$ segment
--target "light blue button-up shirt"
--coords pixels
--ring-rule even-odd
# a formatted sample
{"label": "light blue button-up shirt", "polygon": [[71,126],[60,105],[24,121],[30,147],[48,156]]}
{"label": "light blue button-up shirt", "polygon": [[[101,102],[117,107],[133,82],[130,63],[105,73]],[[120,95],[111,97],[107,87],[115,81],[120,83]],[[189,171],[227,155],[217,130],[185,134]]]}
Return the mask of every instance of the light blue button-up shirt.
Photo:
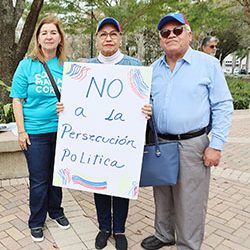
{"label": "light blue button-up shirt", "polygon": [[151,93],[153,101],[153,109],[157,126],[158,132],[162,134],[182,134],[201,129],[209,125],[210,113],[212,114],[212,136],[209,147],[221,150],[226,140],[231,122],[231,118],[233,110],[232,98],[230,93],[221,67],[217,59],[204,53],[189,48],[182,59],[178,60],[173,71],[171,71],[165,59],[165,55],[160,58],[152,64],[153,70],[153,76]]}

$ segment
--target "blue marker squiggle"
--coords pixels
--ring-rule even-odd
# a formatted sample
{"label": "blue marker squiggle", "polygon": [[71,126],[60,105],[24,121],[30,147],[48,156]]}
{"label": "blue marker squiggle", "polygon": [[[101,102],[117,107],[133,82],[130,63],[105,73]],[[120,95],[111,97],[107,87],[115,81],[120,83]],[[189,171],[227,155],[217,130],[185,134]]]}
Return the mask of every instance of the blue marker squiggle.
{"label": "blue marker squiggle", "polygon": [[80,80],[84,79],[87,75],[87,74],[90,69],[91,68],[84,67],[86,66],[81,66],[77,64],[72,64],[68,72],[66,72],[66,75],[70,76],[71,78],[76,80]]}
{"label": "blue marker squiggle", "polygon": [[141,98],[146,98],[149,90],[149,88],[147,84],[144,80],[139,69],[131,69],[129,73],[129,79],[130,85],[134,93],[140,97]]}

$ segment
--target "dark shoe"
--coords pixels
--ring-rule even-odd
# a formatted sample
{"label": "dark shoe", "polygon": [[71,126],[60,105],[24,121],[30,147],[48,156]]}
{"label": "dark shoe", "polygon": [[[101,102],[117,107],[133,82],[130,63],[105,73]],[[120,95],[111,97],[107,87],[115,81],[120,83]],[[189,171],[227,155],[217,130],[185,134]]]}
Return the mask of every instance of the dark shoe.
{"label": "dark shoe", "polygon": [[32,228],[31,231],[31,236],[33,240],[33,241],[38,242],[40,242],[44,240],[43,232],[42,228]]}
{"label": "dark shoe", "polygon": [[123,234],[114,234],[115,244],[116,249],[119,250],[127,250],[128,248],[128,244],[126,236]]}
{"label": "dark shoe", "polygon": [[175,244],[175,241],[163,242],[154,236],[150,236],[146,238],[141,242],[141,245],[144,249],[149,250],[154,250],[162,248],[164,246],[170,246]]}
{"label": "dark shoe", "polygon": [[111,232],[107,232],[101,231],[97,234],[95,241],[95,248],[98,249],[102,249],[107,245],[107,241],[111,234],[109,233]]}
{"label": "dark shoe", "polygon": [[59,228],[64,229],[68,229],[70,226],[68,219],[64,216],[61,217],[57,219],[55,219],[55,221],[59,227]]}

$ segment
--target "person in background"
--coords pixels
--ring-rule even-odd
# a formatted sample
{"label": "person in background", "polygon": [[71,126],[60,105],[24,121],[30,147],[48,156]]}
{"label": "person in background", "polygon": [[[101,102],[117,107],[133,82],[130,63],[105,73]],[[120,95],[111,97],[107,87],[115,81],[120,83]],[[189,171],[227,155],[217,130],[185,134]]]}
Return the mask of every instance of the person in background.
{"label": "person in background", "polygon": [[[161,47],[165,54],[153,63],[153,73],[151,91],[153,107],[153,112],[156,122],[159,136],[161,140],[173,140],[179,142],[180,158],[180,167],[178,180],[176,186],[157,186],[153,188],[155,203],[155,233],[142,241],[141,245],[144,249],[152,250],[176,244],[178,250],[200,250],[203,239],[210,181],[210,171],[212,166],[218,166],[221,157],[221,153],[229,131],[233,109],[232,98],[219,62],[217,59],[199,51],[194,50],[189,46],[193,36],[188,21],[182,13],[169,13],[159,21],[158,26]],[[209,142],[207,127],[211,122],[211,139]]]}
{"label": "person in background", "polygon": [[209,36],[205,37],[202,41],[201,46],[201,51],[208,54],[212,56],[215,56],[217,51],[217,47],[219,42],[219,39],[213,36]]}
{"label": "person in background", "polygon": [[29,173],[30,192],[29,199],[30,215],[28,223],[31,232],[31,236],[34,241],[40,241],[44,240],[43,229],[47,213],[58,225],[61,229],[68,229],[70,226],[68,219],[65,217],[63,208],[61,207],[62,197],[62,189],[59,187],[52,186],[56,139],[58,119],[56,108],[57,99],[52,86],[42,63],[46,62],[59,88],[60,88],[62,83],[63,63],[66,59],[65,50],[64,32],[60,24],[58,19],[53,16],[48,16],[41,20],[35,33],[35,48],[31,55],[21,61],[17,68],[13,78],[11,91],[10,95],[13,99],[13,105],[14,113],[18,130],[18,142],[26,157]]}

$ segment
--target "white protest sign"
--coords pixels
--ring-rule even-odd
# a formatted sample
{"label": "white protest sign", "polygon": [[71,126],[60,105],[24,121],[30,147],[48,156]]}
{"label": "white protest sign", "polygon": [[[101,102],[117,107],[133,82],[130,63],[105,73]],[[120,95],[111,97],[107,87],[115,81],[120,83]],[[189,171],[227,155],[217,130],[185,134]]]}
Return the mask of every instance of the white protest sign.
{"label": "white protest sign", "polygon": [[64,103],[64,110],[59,116],[55,163],[54,172],[53,185],[92,192],[134,199],[138,198],[138,193],[142,159],[145,140],[146,120],[141,110],[144,104],[149,103],[149,97],[152,72],[150,67],[97,64],[67,62],[64,66],[64,70],[61,102]]}

